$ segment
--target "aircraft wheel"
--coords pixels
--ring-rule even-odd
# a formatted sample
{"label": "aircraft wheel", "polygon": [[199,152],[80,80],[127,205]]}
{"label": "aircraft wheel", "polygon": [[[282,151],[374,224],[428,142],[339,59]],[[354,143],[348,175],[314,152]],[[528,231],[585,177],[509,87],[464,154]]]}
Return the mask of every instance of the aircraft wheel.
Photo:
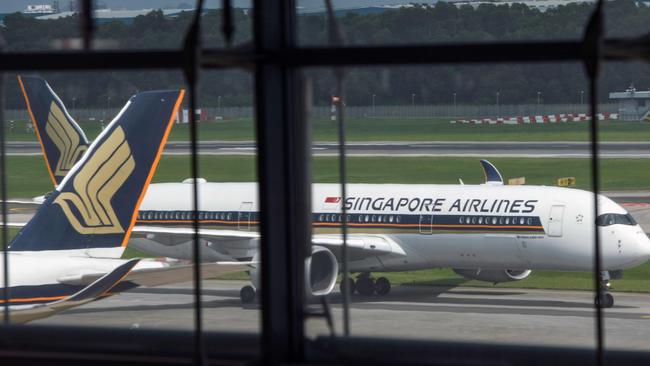
{"label": "aircraft wheel", "polygon": [[354,292],[356,291],[356,287],[354,279],[350,278],[347,279],[347,284],[345,281],[341,281],[340,285],[340,289],[341,293],[344,293],[345,291],[346,286],[349,286],[349,293],[350,295],[355,293]]}
{"label": "aircraft wheel", "polygon": [[391,288],[391,284],[389,280],[385,277],[381,277],[376,280],[375,285],[375,290],[378,295],[386,295],[390,292]]}
{"label": "aircraft wheel", "polygon": [[613,296],[609,293],[604,293],[601,298],[596,297],[595,302],[597,307],[598,306],[599,306],[603,308],[612,308],[614,304],[614,300]]}
{"label": "aircraft wheel", "polygon": [[369,296],[374,294],[375,292],[375,283],[373,279],[368,276],[360,276],[356,281],[356,290],[362,295]]}
{"label": "aircraft wheel", "polygon": [[256,299],[256,291],[252,286],[248,285],[243,287],[240,291],[240,298],[242,303],[247,304],[253,303]]}

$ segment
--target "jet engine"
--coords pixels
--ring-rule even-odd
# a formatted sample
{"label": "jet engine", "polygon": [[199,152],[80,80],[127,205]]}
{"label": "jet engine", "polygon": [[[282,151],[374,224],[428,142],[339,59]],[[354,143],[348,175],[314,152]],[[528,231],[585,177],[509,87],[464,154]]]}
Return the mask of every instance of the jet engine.
{"label": "jet engine", "polygon": [[[305,259],[305,278],[306,294],[314,296],[320,296],[329,294],[335,286],[339,270],[337,259],[329,249],[321,246],[312,246],[312,252],[310,256]],[[260,288],[260,267],[250,270],[251,281],[255,288]],[[253,261],[260,261],[259,252],[253,259]]]}
{"label": "jet engine", "polygon": [[454,272],[463,277],[476,280],[495,283],[517,281],[527,278],[530,274],[532,270],[511,270],[507,269],[503,270],[483,269],[453,269]]}

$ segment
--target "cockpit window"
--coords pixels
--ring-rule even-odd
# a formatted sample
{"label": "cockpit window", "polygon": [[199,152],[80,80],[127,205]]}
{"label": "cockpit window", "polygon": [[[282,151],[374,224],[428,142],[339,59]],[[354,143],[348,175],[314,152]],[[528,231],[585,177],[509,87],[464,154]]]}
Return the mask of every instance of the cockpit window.
{"label": "cockpit window", "polygon": [[607,214],[603,214],[598,217],[596,222],[598,226],[608,226],[616,224],[628,225],[633,226],[637,224],[633,217],[629,214],[617,214],[609,213]]}

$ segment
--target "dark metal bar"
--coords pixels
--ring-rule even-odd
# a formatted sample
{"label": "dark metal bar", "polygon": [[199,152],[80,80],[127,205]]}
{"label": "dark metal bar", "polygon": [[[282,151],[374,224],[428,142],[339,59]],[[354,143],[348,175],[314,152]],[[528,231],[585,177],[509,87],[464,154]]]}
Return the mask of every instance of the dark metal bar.
{"label": "dark metal bar", "polygon": [[119,69],[143,69],[180,68],[184,66],[183,51],[157,51],[153,52],[139,51],[123,51],[59,52],[3,53],[0,62],[0,70],[8,71],[49,70],[64,70],[75,71],[80,70]]}
{"label": "dark metal bar", "polygon": [[[348,247],[348,232],[347,209],[345,203],[347,200],[347,179],[346,156],[346,134],[345,115],[344,111],[345,105],[344,71],[341,67],[334,70],[336,81],[337,112],[339,153],[339,177],[341,188],[341,208],[342,218],[341,233],[343,241],[341,253],[342,275],[342,294],[343,336],[350,337],[350,313],[349,309],[350,297],[350,281]],[[331,0],[325,0],[325,4],[327,9],[329,41],[330,46],[339,47],[343,45],[343,36],[337,20]]]}
{"label": "dark metal bar", "polygon": [[193,214],[192,221],[193,233],[192,237],[193,241],[193,269],[194,309],[194,365],[207,365],[204,342],[202,304],[201,302],[202,292],[200,239],[199,234],[200,227],[199,218],[199,203],[198,180],[199,175],[198,156],[198,130],[196,118],[197,98],[199,68],[201,29],[200,24],[203,5],[203,0],[197,0],[196,11],[191,25],[186,36],[184,45],[185,63],[185,73],[189,90],[189,102],[190,148],[191,153],[190,157],[191,173],[193,178],[192,191],[192,208]]}
{"label": "dark metal bar", "polygon": [[602,303],[604,293],[601,283],[601,275],[602,265],[600,235],[596,221],[599,214],[598,203],[598,197],[600,189],[599,179],[600,179],[598,150],[599,151],[597,104],[598,104],[598,91],[597,87],[602,49],[603,21],[603,1],[599,0],[595,9],[590,18],[586,28],[584,42],[586,51],[584,60],[589,80],[591,125],[590,123],[591,171],[592,187],[594,192],[593,196],[594,212],[594,263],[593,267],[596,297],[595,310],[596,314],[595,325],[596,349],[595,360],[597,365],[602,366],[604,362],[604,325]]}
{"label": "dark metal bar", "polygon": [[[499,43],[474,43],[450,45],[422,45],[313,48],[301,48],[289,49],[279,52],[269,49],[252,49],[248,46],[223,50],[202,50],[201,68],[254,68],[257,62],[266,62],[291,66],[341,66],[456,63],[548,62],[559,61],[581,61],[585,59],[584,43],[579,41],[555,42],[543,42]],[[33,52],[3,53],[0,62],[0,71],[57,70],[142,69],[182,68],[184,64],[183,50],[170,50],[168,51],[103,51],[81,52]],[[647,60],[650,55],[650,47],[647,43],[635,39],[605,41],[603,45],[603,60]]]}
{"label": "dark metal bar", "polygon": [[296,49],[282,55],[268,55],[272,58],[282,58],[282,62],[288,65],[311,66],[379,65],[408,64],[468,63],[513,62],[542,62],[580,60],[584,58],[583,43],[578,41],[567,41],[565,42],[521,42],[477,43],[437,45],[371,46],[347,47],[319,48],[304,48]]}
{"label": "dark metal bar", "polygon": [[222,26],[221,30],[227,45],[230,46],[232,43],[234,31],[234,28],[232,12],[232,0],[222,0]]}
{"label": "dark metal bar", "polygon": [[[260,207],[261,259],[262,339],[263,361],[272,365],[288,362],[300,362],[304,356],[304,303],[306,247],[311,243],[310,173],[307,169],[311,153],[307,143],[307,126],[303,120],[304,102],[295,98],[304,98],[302,79],[299,71],[266,60],[259,63],[255,75],[256,101],[256,120],[258,152],[259,201]],[[255,0],[254,27],[256,52],[280,54],[289,51],[295,44],[295,4],[293,0],[275,1]]]}
{"label": "dark metal bar", "polygon": [[349,266],[348,244],[347,240],[348,236],[348,230],[347,209],[345,203],[347,199],[347,179],[346,156],[346,131],[344,107],[345,100],[345,96],[342,71],[337,71],[336,92],[339,99],[337,103],[338,134],[339,150],[339,176],[341,188],[341,201],[342,221],[341,232],[343,243],[341,254],[342,274],[342,280],[345,286],[342,286],[342,295],[343,331],[343,335],[347,337],[351,336],[350,323],[350,313],[349,309],[350,299],[350,288],[349,283],[350,279]]}
{"label": "dark metal bar", "polygon": [[[3,284],[4,288],[3,295],[4,304],[3,308],[4,320],[4,325],[10,325],[10,319],[9,303],[10,295],[9,260],[8,228],[7,225],[8,220],[7,215],[7,177],[6,154],[6,135],[4,115],[4,73],[0,73],[0,186],[0,191],[2,222],[2,232],[1,237],[2,243],[3,265]],[[0,50],[4,49],[5,43],[4,38],[0,34]]]}
{"label": "dark metal bar", "polygon": [[81,11],[80,12],[80,23],[83,42],[84,50],[87,51],[91,50],[92,45],[92,41],[94,29],[93,12],[93,0],[80,0]]}

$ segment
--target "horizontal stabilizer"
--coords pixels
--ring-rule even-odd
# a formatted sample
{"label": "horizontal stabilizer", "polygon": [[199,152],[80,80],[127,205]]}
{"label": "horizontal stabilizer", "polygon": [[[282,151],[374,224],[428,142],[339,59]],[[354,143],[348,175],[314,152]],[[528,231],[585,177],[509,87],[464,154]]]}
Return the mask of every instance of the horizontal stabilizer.
{"label": "horizontal stabilizer", "polygon": [[[10,315],[11,323],[16,324],[23,323],[47,317],[71,308],[79,306],[95,300],[101,297],[107,293],[128,275],[131,270],[137,265],[140,259],[133,259],[119,266],[109,273],[102,276],[78,292],[68,297],[51,303],[32,305],[28,307],[12,308]],[[0,315],[0,319],[4,320],[4,315]]]}
{"label": "horizontal stabilizer", "polygon": [[[122,281],[138,286],[156,286],[179,283],[188,282],[193,280],[193,265],[189,264],[171,264],[141,260],[142,266],[133,270],[124,277]],[[233,261],[223,262],[201,263],[202,279],[208,279],[218,275],[232,273],[248,271],[252,269],[259,263],[252,261],[245,262]],[[95,273],[88,273],[81,276],[61,281],[62,283],[74,285],[81,285],[96,281],[100,275]]]}

